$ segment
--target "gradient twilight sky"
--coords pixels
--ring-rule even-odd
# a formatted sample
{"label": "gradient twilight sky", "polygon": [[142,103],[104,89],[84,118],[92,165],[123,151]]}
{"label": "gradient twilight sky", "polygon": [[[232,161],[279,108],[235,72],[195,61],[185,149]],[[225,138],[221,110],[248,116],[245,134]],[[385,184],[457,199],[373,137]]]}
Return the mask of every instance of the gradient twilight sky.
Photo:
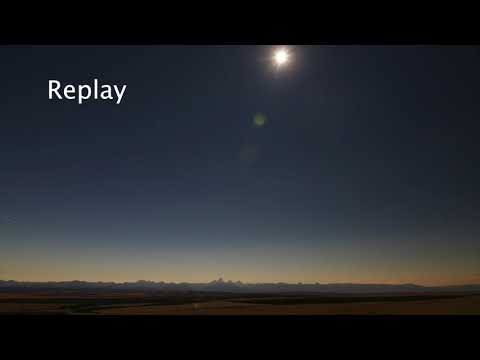
{"label": "gradient twilight sky", "polygon": [[[480,128],[480,47],[364,46],[291,46],[292,62],[279,72],[270,63],[273,46],[4,46],[0,48],[0,279],[28,280],[175,281],[204,282],[220,277],[248,282],[383,282],[387,283],[452,284],[480,282],[480,181],[478,136]],[[121,104],[48,100],[48,79],[58,79],[64,84],[92,84],[94,77],[107,84],[129,85]],[[254,116],[260,113],[267,119],[263,127],[254,126]]]}

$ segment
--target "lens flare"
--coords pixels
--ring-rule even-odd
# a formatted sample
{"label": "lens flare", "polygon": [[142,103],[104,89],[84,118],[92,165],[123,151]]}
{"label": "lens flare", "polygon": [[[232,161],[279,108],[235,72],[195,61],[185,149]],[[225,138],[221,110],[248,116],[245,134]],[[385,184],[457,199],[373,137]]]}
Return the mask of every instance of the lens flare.
{"label": "lens flare", "polygon": [[285,48],[281,48],[276,50],[275,51],[273,57],[274,62],[277,67],[281,67],[287,65],[290,59],[290,55],[289,51]]}

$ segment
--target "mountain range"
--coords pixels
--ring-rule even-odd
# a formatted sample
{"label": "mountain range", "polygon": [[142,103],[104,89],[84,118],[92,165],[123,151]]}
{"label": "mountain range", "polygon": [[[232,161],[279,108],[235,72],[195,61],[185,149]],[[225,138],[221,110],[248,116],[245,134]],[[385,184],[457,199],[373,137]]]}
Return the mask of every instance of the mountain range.
{"label": "mountain range", "polygon": [[153,291],[177,291],[182,292],[195,291],[237,293],[333,293],[341,294],[362,293],[407,293],[442,292],[480,292],[480,284],[453,285],[447,286],[425,286],[413,284],[372,284],[350,283],[329,283],[325,284],[315,283],[306,284],[302,283],[243,283],[239,281],[225,281],[221,278],[207,283],[176,283],[158,282],[141,280],[134,282],[92,282],[82,281],[46,282],[20,282],[12,280],[0,281],[0,290],[18,290],[23,289],[27,290],[42,289],[81,290],[130,290]]}

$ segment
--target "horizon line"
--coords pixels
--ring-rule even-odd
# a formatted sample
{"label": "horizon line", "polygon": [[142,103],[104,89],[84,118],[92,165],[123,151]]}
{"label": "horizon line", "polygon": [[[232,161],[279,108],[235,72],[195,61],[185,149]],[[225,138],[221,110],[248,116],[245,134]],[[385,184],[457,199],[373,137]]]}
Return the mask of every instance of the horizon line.
{"label": "horizon line", "polygon": [[11,279],[5,280],[0,279],[0,282],[31,283],[71,283],[78,282],[76,283],[107,284],[113,284],[117,285],[128,284],[146,283],[161,284],[174,284],[178,285],[185,284],[208,284],[218,282],[247,285],[263,285],[267,284],[280,285],[278,284],[287,285],[363,285],[368,285],[373,286],[377,285],[388,286],[406,286],[429,287],[449,287],[472,286],[480,286],[480,283],[465,283],[457,284],[435,285],[429,285],[413,283],[384,283],[352,282],[330,282],[326,283],[314,282],[284,282],[280,281],[274,282],[244,282],[240,280],[232,281],[234,280],[223,280],[223,277],[209,281],[201,282],[194,282],[182,281],[178,282],[172,281],[158,281],[141,279],[133,281],[98,281],[80,280],[76,279],[72,280],[45,280],[41,281],[19,280],[15,280]]}

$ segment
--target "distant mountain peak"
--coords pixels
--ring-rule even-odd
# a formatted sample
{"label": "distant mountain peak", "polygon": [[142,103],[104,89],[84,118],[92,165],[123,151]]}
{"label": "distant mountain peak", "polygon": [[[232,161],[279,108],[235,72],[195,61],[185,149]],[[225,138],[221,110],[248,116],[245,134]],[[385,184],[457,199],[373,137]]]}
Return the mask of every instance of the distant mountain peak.
{"label": "distant mountain peak", "polygon": [[213,280],[209,283],[212,284],[221,284],[225,283],[225,282],[222,277],[220,277],[216,280]]}

